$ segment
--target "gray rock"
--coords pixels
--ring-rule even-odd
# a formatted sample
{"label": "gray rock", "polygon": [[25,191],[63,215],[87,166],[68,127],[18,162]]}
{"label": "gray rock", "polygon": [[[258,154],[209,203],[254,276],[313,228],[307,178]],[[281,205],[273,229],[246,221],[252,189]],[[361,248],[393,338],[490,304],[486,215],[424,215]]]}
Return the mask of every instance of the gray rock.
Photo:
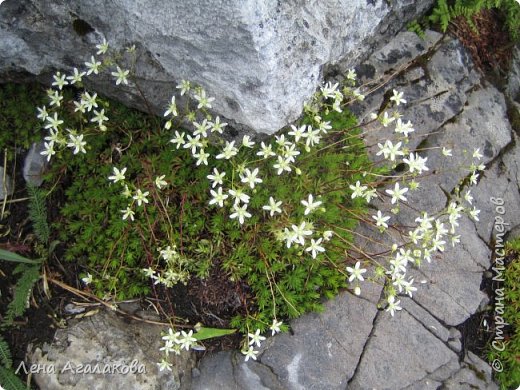
{"label": "gray rock", "polygon": [[[367,97],[364,102],[354,106],[353,110],[363,122],[367,122],[371,113],[379,113],[386,101],[385,97],[395,89],[403,93],[407,103],[398,107],[404,121],[411,121],[415,130],[409,140],[407,147],[412,150],[432,134],[437,132],[443,125],[462,112],[467,101],[467,91],[479,84],[479,77],[464,47],[456,40],[439,41],[439,36],[435,33],[429,33],[427,40],[422,43],[416,43],[424,50],[417,54],[431,50],[430,59],[424,64],[420,61],[414,62],[415,57],[411,59],[405,72],[387,80],[389,76],[381,76],[387,83],[376,92]],[[383,157],[376,157],[377,143],[382,143],[386,139],[395,139],[394,124],[384,128],[377,121],[366,127],[366,134],[365,138],[367,145],[372,145],[369,149],[374,160],[379,162]],[[376,60],[378,73],[391,70],[381,66],[381,62]],[[419,38],[407,35],[403,35],[401,39],[416,42]],[[358,67],[363,70],[369,67],[368,63]],[[376,53],[377,58],[385,55]],[[410,77],[415,81],[410,83]],[[383,48],[382,52],[389,49]],[[401,67],[406,69],[406,64]],[[412,76],[408,76],[411,70]]]}
{"label": "gray rock", "polygon": [[508,74],[507,79],[506,93],[514,100],[520,103],[520,47],[518,44],[514,49],[513,58],[510,70]]}
{"label": "gray rock", "polygon": [[387,312],[381,313],[375,325],[375,329],[368,342],[356,372],[352,380],[349,384],[349,388],[356,389],[402,389],[412,385],[426,377],[430,373],[445,365],[458,357],[448,347],[409,314],[405,309],[392,317]]}
{"label": "gray rock", "polygon": [[14,190],[13,181],[9,175],[7,175],[3,167],[0,167],[0,200],[4,200],[7,197],[12,195]]}
{"label": "gray rock", "polygon": [[196,390],[224,390],[233,389],[268,390],[283,390],[284,388],[270,369],[258,362],[251,360],[245,363],[243,354],[226,351],[212,355],[202,361],[200,368],[200,375],[192,379],[192,384],[191,389]]}
{"label": "gray rock", "polygon": [[423,327],[442,341],[442,342],[447,343],[449,339],[450,335],[450,331],[443,325],[434,317],[424,309],[419,306],[416,302],[407,297],[400,298],[402,308],[408,312],[414,319],[421,323]]}
{"label": "gray rock", "polygon": [[[469,174],[468,168],[472,162],[487,164],[499,155],[503,148],[507,146],[511,141],[512,130],[507,117],[507,111],[504,96],[495,88],[490,86],[470,93],[464,111],[451,122],[443,126],[439,133],[429,138],[426,147],[443,146],[453,150],[453,157],[444,157],[439,149],[421,153],[428,158],[427,165],[436,169],[440,172],[433,179],[439,183],[446,191],[450,192],[457,185],[460,180]],[[478,161],[472,157],[473,151],[478,148],[483,157]]]}
{"label": "gray rock", "polygon": [[43,174],[48,164],[46,157],[39,154],[44,150],[44,146],[43,141],[39,143],[33,143],[27,154],[25,158],[23,169],[23,176],[26,182],[34,186],[40,186],[43,181],[42,173]]}
{"label": "gray rock", "polygon": [[493,382],[492,377],[492,372],[491,367],[477,356],[471,352],[468,352],[462,364],[461,369],[450,378],[443,383],[443,389],[452,390],[468,390],[479,389],[494,390],[499,388],[496,383]]}
{"label": "gray rock", "polygon": [[[183,385],[189,383],[190,371],[194,363],[190,353],[186,353],[170,358],[173,364],[173,371],[159,371],[157,364],[162,358],[161,345],[161,328],[143,323],[128,323],[120,319],[113,313],[103,311],[90,317],[86,317],[65,329],[59,329],[51,346],[44,352],[38,348],[32,353],[31,363],[54,368],[54,373],[34,373],[33,377],[40,388],[60,390],[85,389],[91,390],[100,389],[151,389],[180,389],[180,377],[183,377]],[[75,371],[80,364],[94,368],[98,365],[100,370],[108,369],[109,373],[82,373]],[[122,367],[129,367],[130,372],[125,374]],[[121,372],[111,369],[119,364]]]}
{"label": "gray rock", "polygon": [[483,175],[473,192],[475,208],[480,209],[479,220],[476,224],[478,233],[484,240],[490,242],[492,234],[495,238],[499,235],[504,239],[508,231],[512,230],[516,226],[520,224],[520,215],[519,166],[518,158],[520,151],[518,144],[510,150],[499,160],[494,163]]}
{"label": "gray rock", "polygon": [[306,315],[292,322],[293,335],[284,334],[274,337],[272,344],[263,353],[260,359],[263,364],[270,367],[287,389],[344,389],[348,380],[353,374],[373,325],[374,318],[377,311],[374,301],[379,299],[381,288],[366,282],[362,287],[362,297],[357,297],[349,293],[343,293],[334,299],[326,303],[326,308],[324,312],[319,314],[314,313]]}
{"label": "gray rock", "polygon": [[[489,248],[478,238],[474,225],[464,216],[460,221],[460,226],[458,232],[461,236],[461,242],[454,247],[447,243],[445,252],[434,257],[431,263],[423,263],[419,269],[410,269],[409,273],[417,282],[425,279],[426,283],[420,285],[414,296],[415,301],[446,325],[456,326],[463,322],[480,307],[481,300],[487,296],[479,290],[484,270],[488,268],[491,254]],[[482,264],[488,265],[485,268]]]}
{"label": "gray rock", "polygon": [[[415,2],[407,0],[392,1],[336,0],[329,2],[307,2],[299,0],[280,2],[271,0],[255,1],[200,1],[168,2],[156,0],[143,2],[95,0],[83,3],[73,3],[64,0],[54,1],[33,0],[24,2],[5,2],[0,13],[0,72],[5,78],[25,72],[35,75],[44,75],[56,69],[67,72],[90,58],[95,50],[94,46],[105,38],[117,49],[136,43],[139,53],[136,69],[136,79],[154,111],[162,112],[180,79],[189,79],[204,86],[216,99],[214,107],[218,113],[261,132],[274,132],[299,116],[304,102],[315,90],[319,82],[322,65],[348,58],[349,64],[355,64],[413,19],[430,7],[434,0]],[[98,91],[115,97],[131,105],[145,108],[136,91],[126,88],[115,89],[109,77],[103,77],[93,84]]]}

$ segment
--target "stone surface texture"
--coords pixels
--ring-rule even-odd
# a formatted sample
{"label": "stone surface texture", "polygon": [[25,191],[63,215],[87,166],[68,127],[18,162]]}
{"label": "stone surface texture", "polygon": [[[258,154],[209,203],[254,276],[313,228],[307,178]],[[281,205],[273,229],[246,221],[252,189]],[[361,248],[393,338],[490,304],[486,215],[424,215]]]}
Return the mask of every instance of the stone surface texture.
{"label": "stone surface texture", "polygon": [[[35,350],[31,358],[31,363],[55,368],[55,372],[34,374],[33,378],[41,389],[66,390],[80,389],[91,390],[110,390],[127,389],[158,390],[163,389],[173,390],[181,388],[180,378],[189,380],[194,361],[189,352],[173,358],[175,364],[171,371],[159,371],[157,364],[163,356],[159,349],[161,345],[161,327],[139,322],[127,323],[111,312],[103,311],[86,318],[65,329],[58,330],[52,345]],[[82,374],[76,371],[80,365],[89,365],[94,368],[98,364],[101,370],[114,365],[131,366],[133,360],[144,367],[146,373],[136,370],[123,374],[113,371],[107,374],[93,373]]]}
{"label": "stone surface texture", "polygon": [[[235,0],[231,1],[214,0],[176,1],[149,0],[145,1],[95,0],[84,2],[29,0],[24,2],[6,1],[0,9],[0,72],[5,80],[10,74],[23,72],[44,77],[56,70],[68,72],[85,61],[96,51],[95,45],[106,38],[117,50],[136,43],[139,56],[136,65],[136,81],[155,111],[162,112],[180,79],[189,79],[205,87],[211,95],[216,97],[214,108],[219,114],[261,132],[274,132],[299,116],[304,102],[315,90],[320,81],[322,66],[346,58],[351,66],[368,55],[375,45],[386,39],[433,4],[433,0],[412,1],[408,0],[383,1],[350,0],[316,1]],[[111,77],[102,77],[93,82],[96,90],[134,106],[146,108],[135,89],[115,89]]]}

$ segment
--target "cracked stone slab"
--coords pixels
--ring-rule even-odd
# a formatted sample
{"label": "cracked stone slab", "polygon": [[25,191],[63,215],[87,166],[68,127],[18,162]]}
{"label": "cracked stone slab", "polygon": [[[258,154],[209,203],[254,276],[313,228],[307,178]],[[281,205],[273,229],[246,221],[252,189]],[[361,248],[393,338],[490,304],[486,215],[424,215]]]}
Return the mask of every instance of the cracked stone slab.
{"label": "cracked stone slab", "polygon": [[245,362],[243,355],[236,352],[223,351],[203,359],[200,367],[198,376],[193,375],[191,389],[194,390],[229,390],[234,389],[263,390],[284,390],[283,386],[278,380],[275,374],[266,366],[252,360]]}
{"label": "cracked stone slab", "polygon": [[472,157],[473,151],[478,148],[483,156],[477,163],[487,164],[497,157],[500,153],[512,140],[512,130],[507,115],[506,103],[503,95],[495,88],[490,86],[471,92],[467,98],[467,105],[462,113],[452,122],[445,124],[439,133],[428,138],[426,147],[446,147],[453,150],[453,157],[444,157],[439,149],[431,150],[421,155],[428,158],[427,165],[440,173],[431,178],[438,182],[448,193],[456,186],[460,180],[469,174],[468,166],[477,160]]}
{"label": "cracked stone slab", "polygon": [[470,390],[479,389],[494,390],[500,388],[492,381],[492,371],[491,367],[477,356],[471,352],[468,352],[461,366],[461,369],[458,371],[443,383],[443,389],[450,390]]}
{"label": "cracked stone slab", "polygon": [[382,313],[375,325],[375,329],[365,349],[362,359],[356,372],[348,387],[350,389],[402,389],[413,384],[457,357],[444,343],[431,333],[406,311],[402,310],[392,318],[387,312]]}
{"label": "cracked stone slab", "polygon": [[425,279],[426,283],[419,284],[418,289],[414,295],[414,300],[422,307],[426,309],[435,317],[443,323],[447,325],[455,326],[463,322],[470,316],[477,311],[482,301],[489,298],[480,289],[483,271],[489,267],[491,254],[489,248],[478,238],[474,224],[465,217],[460,220],[459,234],[461,234],[461,242],[453,248],[448,242],[445,252],[437,254],[430,263],[424,262],[419,269],[413,268],[408,271],[418,282]]}
{"label": "cracked stone slab", "polygon": [[[478,233],[480,237],[489,242],[491,239],[492,234],[497,235],[503,233],[502,239],[511,230],[520,223],[520,195],[518,177],[520,171],[518,159],[520,155],[520,147],[517,142],[514,148],[508,151],[499,161],[495,161],[490,168],[486,170],[476,187],[472,191],[475,207],[480,210],[479,220],[476,224]],[[500,232],[500,227],[494,230],[495,222],[501,225],[502,220],[504,231]],[[494,201],[490,198],[495,198]]]}
{"label": "cracked stone slab", "polygon": [[423,325],[428,331],[434,335],[440,340],[446,344],[450,337],[450,331],[443,325],[434,317],[427,311],[422,308],[415,302],[411,299],[407,297],[401,297],[401,304],[402,308],[408,312],[412,317]]}
{"label": "cracked stone slab", "polygon": [[373,325],[374,318],[377,312],[375,302],[380,299],[381,287],[367,282],[362,287],[362,296],[358,297],[346,292],[327,302],[323,313],[312,313],[299,318],[291,323],[293,335],[287,333],[275,336],[270,346],[261,354],[260,361],[272,369],[287,389],[292,390],[329,389],[344,389],[348,381],[353,374]]}

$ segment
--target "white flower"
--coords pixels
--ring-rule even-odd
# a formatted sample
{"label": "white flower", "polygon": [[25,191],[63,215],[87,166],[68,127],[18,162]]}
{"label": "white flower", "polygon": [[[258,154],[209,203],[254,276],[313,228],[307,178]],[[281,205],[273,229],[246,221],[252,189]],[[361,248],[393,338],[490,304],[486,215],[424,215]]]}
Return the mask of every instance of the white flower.
{"label": "white flower", "polygon": [[64,123],[64,121],[60,119],[59,120],[56,112],[55,112],[53,117],[49,116],[46,118],[48,123],[44,126],[46,130],[47,129],[53,129],[57,131],[60,125]]}
{"label": "white flower", "polygon": [[213,174],[208,175],[207,178],[212,181],[212,188],[214,188],[218,185],[223,185],[223,179],[226,174],[226,172],[219,172],[217,168],[214,168],[213,170]]}
{"label": "white flower", "polygon": [[[156,271],[151,268],[151,267],[149,267],[141,270],[144,272],[145,276],[149,278],[154,276],[156,272]],[[166,337],[162,337],[163,341],[165,338]]]}
{"label": "white flower", "polygon": [[293,231],[292,234],[291,240],[300,244],[303,245],[305,244],[305,236],[308,236],[313,234],[312,230],[308,230],[307,225],[307,224],[304,220],[299,226],[297,225],[292,225],[291,227]]}
{"label": "white flower", "polygon": [[209,202],[210,205],[217,204],[221,207],[223,207],[224,206],[223,201],[229,197],[227,194],[223,194],[222,191],[222,187],[218,187],[217,191],[211,190],[210,191],[212,198]]}
{"label": "white flower", "polygon": [[272,332],[272,336],[276,335],[275,334],[280,332],[280,326],[284,323],[281,321],[278,322],[276,319],[273,319],[272,326],[271,324],[270,328]]}
{"label": "white flower", "polygon": [[290,172],[291,172],[290,162],[286,159],[281,156],[279,156],[277,157],[278,161],[277,163],[273,165],[273,168],[277,169],[277,174],[280,175],[285,171]]}
{"label": "white flower", "polygon": [[249,185],[251,189],[255,189],[254,188],[257,183],[261,183],[264,181],[258,177],[257,176],[259,172],[259,168],[255,168],[252,172],[249,168],[246,168],[244,172],[240,174],[241,182]]}
{"label": "white flower", "polygon": [[171,115],[173,117],[178,116],[177,108],[176,103],[175,96],[172,96],[172,97],[167,109],[164,114],[164,117],[166,117],[169,115]]}
{"label": "white flower", "polygon": [[373,189],[367,190],[365,192],[363,196],[368,204],[371,200],[371,199],[376,197],[377,196],[377,192],[376,189],[372,188]]}
{"label": "white flower", "polygon": [[381,124],[385,127],[386,127],[396,119],[393,116],[391,117],[388,116],[388,112],[385,111],[384,114],[385,115],[381,118],[380,119]]}
{"label": "white flower", "polygon": [[234,202],[234,204],[238,204],[241,202],[245,203],[245,204],[249,203],[249,199],[250,199],[249,195],[245,194],[241,189],[236,189],[238,190],[230,190],[228,191],[231,196],[235,199]]}
{"label": "white flower", "polygon": [[99,67],[101,64],[101,62],[95,60],[94,56],[91,56],[91,62],[85,62],[85,64],[88,69],[86,74],[89,75],[93,73],[97,75],[99,72]]}
{"label": "white flower", "polygon": [[38,113],[37,118],[43,121],[45,121],[49,115],[48,114],[46,107],[47,106],[42,106],[42,108],[38,107],[37,108]]}
{"label": "white flower", "polygon": [[329,82],[324,85],[324,86],[320,88],[322,93],[325,98],[331,98],[335,97],[335,94],[337,90],[339,84],[337,83],[333,85]]}
{"label": "white flower", "polygon": [[54,149],[54,142],[52,141],[50,142],[44,142],[44,150],[39,153],[42,154],[40,155],[47,156],[47,161],[50,161],[51,157],[57,152]]}
{"label": "white flower", "polygon": [[242,352],[245,356],[245,360],[246,362],[251,358],[254,360],[256,360],[256,356],[259,352],[254,350],[254,347],[252,346],[248,346],[250,347],[246,350],[242,350]]}
{"label": "white flower", "polygon": [[470,204],[472,204],[473,198],[473,196],[471,194],[471,190],[468,190],[464,195],[464,199]]}
{"label": "white flower", "polygon": [[96,54],[98,55],[105,54],[107,51],[109,47],[109,46],[105,38],[104,38],[102,43],[97,45],[96,46],[96,47],[98,50]]}
{"label": "white flower", "polygon": [[269,205],[264,205],[262,208],[262,209],[270,212],[270,216],[274,216],[275,213],[281,213],[282,211],[280,207],[282,203],[281,201],[277,201],[272,197],[270,197],[269,200]]}
{"label": "white flower", "polygon": [[346,267],[347,272],[351,274],[348,280],[351,282],[355,280],[356,279],[360,281],[364,281],[364,277],[361,275],[367,271],[367,270],[363,268],[361,268],[361,264],[358,260],[355,265],[354,268],[350,267]]}
{"label": "white flower", "polygon": [[285,139],[285,135],[283,134],[279,136],[275,135],[275,141],[279,146],[283,148],[286,146],[290,146],[291,144],[291,142]]}
{"label": "white flower", "polygon": [[68,82],[64,79],[66,79],[66,76],[65,75],[60,73],[61,72],[57,72],[53,77],[54,81],[51,85],[53,86],[57,86],[59,90],[62,90],[65,85],[68,85]]}
{"label": "white flower", "polygon": [[193,157],[197,158],[196,165],[197,166],[202,165],[200,164],[208,165],[208,157],[210,157],[210,154],[205,152],[204,149],[199,149],[201,150],[197,153],[193,153]]}
{"label": "white flower", "polygon": [[138,206],[141,206],[143,202],[144,203],[146,204],[149,203],[148,199],[146,198],[149,194],[149,192],[147,191],[143,193],[141,190],[142,189],[137,189],[135,194],[133,197],[133,199],[137,201]]}
{"label": "white flower", "polygon": [[398,92],[398,91],[394,89],[393,92],[393,96],[389,99],[392,101],[394,101],[396,106],[398,106],[401,104],[399,103],[404,103],[408,102],[404,99],[402,99],[403,93],[404,92]]}
{"label": "white flower", "polygon": [[404,158],[403,161],[404,163],[408,164],[410,173],[412,173],[416,171],[420,174],[424,171],[428,171],[429,169],[425,164],[427,160],[427,158],[423,158],[418,155],[417,153],[410,153],[410,154],[409,158]]}
{"label": "white flower", "polygon": [[190,81],[184,80],[182,80],[180,84],[176,86],[176,88],[181,90],[180,93],[181,97],[182,96],[191,89],[191,85]]}
{"label": "white flower", "polygon": [[193,330],[190,330],[187,334],[185,331],[181,331],[181,335],[179,338],[179,344],[181,344],[181,349],[184,348],[187,352],[193,344],[196,343],[197,339],[193,337],[192,338],[193,332]]}
{"label": "white flower", "polygon": [[244,135],[242,140],[242,144],[244,147],[251,148],[254,146],[255,142],[251,141],[250,140],[250,136],[248,135]]}
{"label": "white flower", "polygon": [[285,158],[288,162],[293,163],[295,162],[295,158],[293,158],[297,156],[301,153],[299,151],[295,149],[297,145],[293,144],[289,145],[291,146],[286,146],[284,151],[283,154]]}
{"label": "white flower", "polygon": [[124,181],[125,179],[125,173],[127,169],[126,167],[125,167],[120,170],[118,169],[119,168],[113,167],[113,175],[107,178],[115,183],[116,183],[119,181]]}
{"label": "white flower", "polygon": [[477,180],[479,176],[480,175],[476,172],[478,171],[473,171],[470,177],[470,182],[472,185],[476,185],[477,184]]}
{"label": "white flower", "polygon": [[73,71],[74,72],[73,75],[67,77],[68,80],[71,85],[78,83],[81,83],[83,76],[85,76],[86,72],[79,72],[77,68],[74,68]]}
{"label": "white flower", "polygon": [[98,112],[97,110],[94,110],[94,115],[92,119],[91,118],[91,122],[95,123],[96,121],[100,127],[102,126],[104,121],[108,121],[109,119],[104,114],[104,109],[102,109]]}
{"label": "white flower", "polygon": [[452,150],[450,149],[445,148],[447,147],[443,147],[442,150],[442,154],[446,157],[451,157],[452,155]]}
{"label": "white flower", "polygon": [[360,181],[357,181],[355,186],[353,185],[349,185],[349,187],[353,192],[351,196],[352,199],[355,199],[357,197],[363,197],[364,195],[365,190],[367,190],[367,186],[361,186],[361,185]]}
{"label": "white flower", "polygon": [[200,135],[203,137],[207,137],[207,131],[208,131],[210,127],[206,119],[204,119],[200,124],[196,122],[193,122],[194,128],[195,126],[195,130],[193,133],[194,136]]}
{"label": "white flower", "polygon": [[315,129],[313,130],[311,126],[308,126],[308,131],[306,141],[306,149],[309,150],[309,148],[314,146],[320,143],[321,137],[320,135],[321,131],[320,129]]}
{"label": "white flower", "polygon": [[112,76],[116,77],[116,85],[118,85],[122,83],[126,85],[128,85],[128,81],[127,79],[129,72],[129,70],[124,70],[117,66],[117,70],[116,71],[111,73]]}
{"label": "white flower", "polygon": [[401,156],[405,154],[400,150],[402,143],[398,142],[395,146],[391,141],[387,140],[386,141],[384,145],[382,145],[378,143],[379,150],[380,149],[376,154],[378,156],[382,154],[383,154],[385,159],[390,159],[390,161],[394,161],[397,155]]}
{"label": "white flower", "polygon": [[402,134],[406,137],[407,137],[409,133],[413,132],[416,130],[411,126],[413,126],[411,122],[409,120],[407,123],[403,123],[400,118],[397,121],[397,123],[395,128],[395,132],[398,133]]}
{"label": "white flower", "polygon": [[162,175],[155,178],[155,184],[156,186],[159,190],[166,186],[167,186],[168,183],[164,180],[165,176],[166,175]]}
{"label": "white flower", "polygon": [[480,148],[476,148],[473,153],[473,158],[477,158],[479,161],[483,156],[480,152]]}
{"label": "white flower", "polygon": [[175,137],[170,140],[170,142],[176,145],[176,149],[178,149],[185,144],[185,139],[184,141],[185,134],[183,131],[180,135],[178,131],[175,131]]}
{"label": "white flower", "polygon": [[219,116],[217,116],[214,122],[209,122],[210,128],[211,133],[216,132],[220,134],[223,134],[223,129],[229,124],[225,123],[221,123],[220,120]]}
{"label": "white flower", "polygon": [[302,200],[301,202],[305,207],[304,215],[308,215],[309,214],[318,208],[322,203],[322,201],[314,201],[313,195],[309,194],[307,200]]}
{"label": "white flower", "polygon": [[231,214],[230,217],[232,219],[238,218],[240,224],[244,223],[245,218],[250,218],[251,214],[247,211],[247,203],[241,206],[239,206],[235,203],[233,206],[234,213]]}
{"label": "white flower", "polygon": [[399,299],[396,303],[395,299],[395,296],[392,295],[387,298],[388,306],[386,309],[387,312],[390,312],[391,316],[393,317],[395,313],[395,311],[399,311],[403,309],[398,305],[400,304],[400,300]]}
{"label": "white flower", "polygon": [[159,371],[161,371],[161,372],[166,369],[170,371],[172,371],[172,363],[169,363],[167,360],[163,359],[162,359],[160,363],[157,363],[159,367]]}
{"label": "white flower", "polygon": [[199,93],[194,95],[195,100],[197,100],[198,104],[197,108],[199,109],[206,108],[212,108],[211,102],[215,100],[215,98],[211,97],[206,97],[206,93],[205,90],[201,89]]}
{"label": "white flower", "polygon": [[330,121],[323,121],[319,123],[318,128],[323,134],[327,134],[328,130],[332,129],[332,126],[330,125]]}
{"label": "white flower", "polygon": [[474,207],[473,208],[469,213],[472,218],[476,221],[479,221],[478,215],[480,212],[480,210],[479,210]]}
{"label": "white flower", "polygon": [[89,273],[87,273],[87,276],[82,278],[81,280],[82,280],[85,285],[90,285],[88,284],[92,283],[93,279],[92,275]]}
{"label": "white flower", "polygon": [[349,69],[346,76],[347,80],[355,81],[357,76],[355,70],[353,69]]}
{"label": "white flower", "polygon": [[298,142],[302,137],[306,137],[306,128],[307,126],[305,125],[298,127],[291,125],[291,129],[292,129],[289,133],[288,131],[288,135],[292,135],[294,138],[294,142]]}
{"label": "white flower", "polygon": [[216,156],[216,159],[224,159],[228,160],[233,157],[238,153],[238,149],[234,146],[235,141],[230,142],[226,141],[226,143],[222,153]]}
{"label": "white flower", "polygon": [[87,144],[86,141],[83,141],[83,134],[78,135],[74,135],[75,134],[69,134],[69,142],[67,143],[67,147],[74,148],[73,154],[76,154],[80,152],[82,153],[86,153],[84,146]]}
{"label": "white flower", "polygon": [[391,203],[393,204],[400,200],[405,201],[406,201],[406,197],[404,195],[408,190],[408,188],[404,188],[400,189],[398,181],[395,185],[394,190],[386,190],[385,192],[392,196]]}
{"label": "white flower", "polygon": [[323,238],[325,241],[329,241],[332,237],[334,234],[334,232],[329,230],[328,231],[324,231],[323,234]]}
{"label": "white flower", "polygon": [[380,210],[378,210],[377,215],[373,215],[372,218],[375,219],[376,223],[376,226],[384,228],[388,228],[388,224],[386,223],[390,218],[390,216],[383,216],[383,215]]}
{"label": "white flower", "polygon": [[81,95],[81,103],[86,107],[88,111],[91,111],[94,107],[97,108],[98,106],[97,101],[96,103],[97,93],[92,94],[91,96],[88,92],[86,92]]}
{"label": "white flower", "polygon": [[261,156],[265,159],[271,156],[275,156],[276,155],[272,150],[272,145],[270,144],[266,146],[264,143],[265,142],[261,142],[261,151],[257,152],[256,155]]}
{"label": "white flower", "polygon": [[322,237],[317,240],[311,239],[311,243],[310,246],[305,249],[305,251],[310,252],[311,252],[312,258],[315,259],[318,253],[321,252],[325,252],[325,249],[321,246],[320,245],[322,241]]}
{"label": "white flower", "polygon": [[53,106],[60,107],[61,105],[61,101],[63,100],[63,96],[57,91],[48,90],[48,96],[50,99],[50,105]]}
{"label": "white flower", "polygon": [[249,343],[250,346],[254,346],[256,344],[257,348],[261,346],[261,342],[265,340],[267,338],[265,337],[260,335],[260,329],[257,329],[255,333],[254,334],[250,333],[248,333]]}
{"label": "white flower", "polygon": [[133,210],[129,207],[128,207],[125,209],[120,211],[123,213],[122,219],[125,220],[128,218],[130,218],[131,221],[134,221],[134,216],[135,214]]}
{"label": "white flower", "polygon": [[197,150],[197,148],[202,148],[203,146],[202,142],[199,140],[201,139],[200,135],[195,136],[197,137],[192,137],[192,136],[188,134],[187,136],[188,140],[185,143],[183,147],[185,149],[191,149],[191,154],[195,154]]}

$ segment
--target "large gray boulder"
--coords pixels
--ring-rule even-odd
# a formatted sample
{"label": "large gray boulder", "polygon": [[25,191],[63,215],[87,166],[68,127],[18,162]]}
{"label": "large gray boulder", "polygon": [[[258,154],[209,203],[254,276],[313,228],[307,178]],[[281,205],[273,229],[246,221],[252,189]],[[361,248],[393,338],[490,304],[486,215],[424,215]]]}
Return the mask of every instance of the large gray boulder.
{"label": "large gray boulder", "polygon": [[[38,75],[48,82],[50,73],[56,70],[68,71],[89,59],[97,44],[105,37],[116,49],[135,44],[139,52],[136,68],[138,84],[155,112],[162,111],[181,79],[189,79],[204,86],[217,99],[213,108],[221,115],[261,132],[272,133],[298,117],[305,101],[315,90],[319,82],[323,65],[340,61],[353,65],[365,57],[378,45],[389,39],[409,21],[424,12],[434,0],[397,0],[393,1],[353,0],[312,1],[302,0],[279,1],[275,0],[195,0],[187,1],[157,0],[135,1],[113,0],[70,1],[64,0],[7,0],[0,8],[0,81],[24,74]],[[110,77],[101,77],[93,85],[97,90],[133,106],[146,108],[135,89],[116,89]]]}

